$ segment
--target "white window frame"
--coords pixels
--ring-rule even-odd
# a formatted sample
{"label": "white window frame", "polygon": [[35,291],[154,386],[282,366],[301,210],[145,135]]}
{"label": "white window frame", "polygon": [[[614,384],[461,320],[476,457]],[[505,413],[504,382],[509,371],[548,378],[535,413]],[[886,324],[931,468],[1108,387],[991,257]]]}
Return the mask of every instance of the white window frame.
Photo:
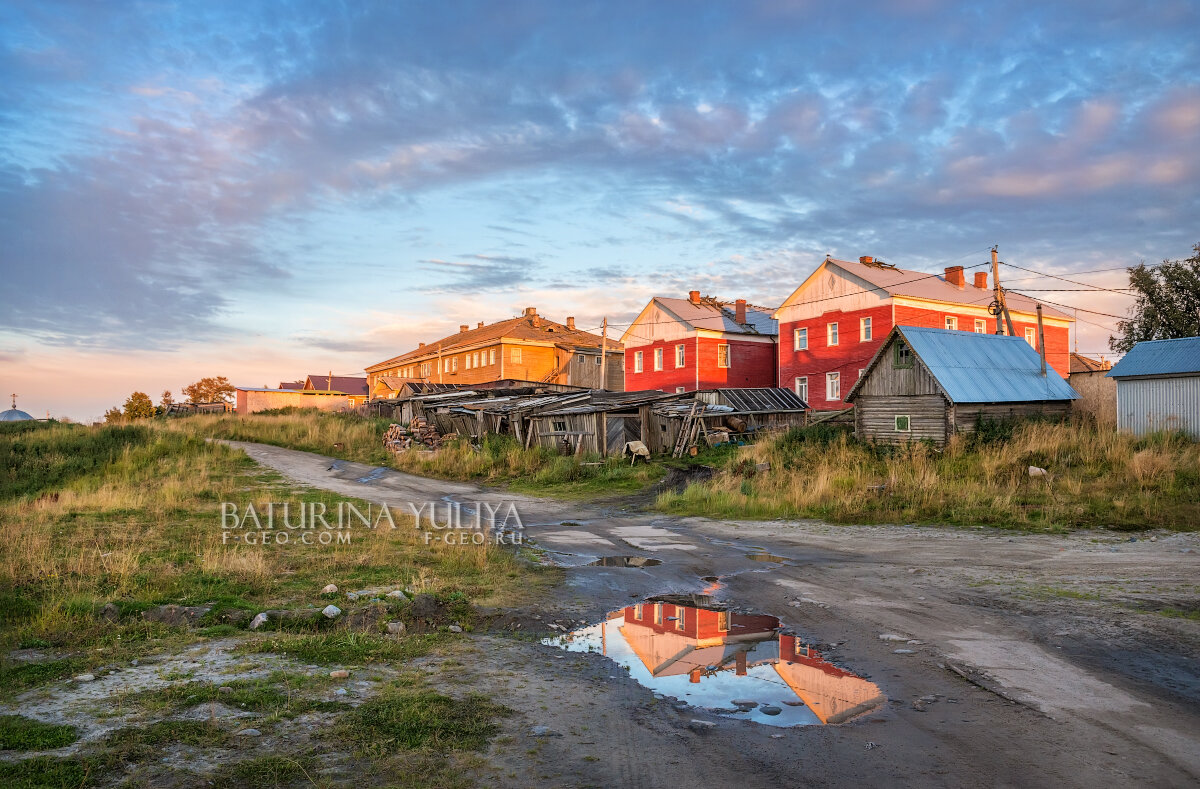
{"label": "white window frame", "polygon": [[489,353],[489,360],[490,358],[489,364],[495,365],[496,361],[496,349],[492,348]]}
{"label": "white window frame", "polygon": [[1025,338],[1029,345],[1035,349],[1037,349],[1036,330],[1032,327],[1026,327],[1024,330]]}
{"label": "white window frame", "polygon": [[636,351],[634,355],[634,373],[643,373],[643,351]]}
{"label": "white window frame", "polygon": [[687,389],[683,386],[677,386],[675,390],[676,393],[685,393]]}
{"label": "white window frame", "polygon": [[831,322],[827,324],[827,345],[831,347],[839,345],[839,327],[837,322]]}
{"label": "white window frame", "polygon": [[873,337],[872,317],[864,317],[860,319],[860,342],[871,341]]}
{"label": "white window frame", "polygon": [[[906,414],[907,415],[894,415],[894,431],[896,432],[911,433],[911,416]],[[904,420],[905,427],[900,427],[900,420]]]}
{"label": "white window frame", "polygon": [[958,320],[956,316],[944,316],[944,325],[946,330],[958,330]]}
{"label": "white window frame", "polygon": [[794,329],[793,340],[794,338],[794,351],[808,350],[808,331],[807,327],[799,327]]}
{"label": "white window frame", "polygon": [[451,372],[458,372],[458,357],[456,356],[451,358]]}
{"label": "white window frame", "polygon": [[796,376],[794,383],[795,391],[798,397],[807,404],[808,402],[808,376]]}
{"label": "white window frame", "polygon": [[841,402],[840,370],[826,373],[826,400],[833,402]]}
{"label": "white window frame", "polygon": [[857,380],[861,380],[865,372],[865,368],[859,368],[858,371],[858,375]]}
{"label": "white window frame", "polygon": [[717,344],[717,368],[730,369],[732,361],[730,345],[727,343]]}
{"label": "white window frame", "polygon": [[664,366],[664,349],[660,347],[654,349],[654,371],[662,371]]}
{"label": "white window frame", "polygon": [[987,321],[984,319],[974,319],[974,333],[985,334],[987,333]]}
{"label": "white window frame", "polygon": [[522,364],[522,348],[512,348],[510,351],[510,362],[516,364]]}
{"label": "white window frame", "polygon": [[686,346],[683,344],[677,344],[675,347],[676,354],[675,363],[675,368],[683,368],[686,364]]}

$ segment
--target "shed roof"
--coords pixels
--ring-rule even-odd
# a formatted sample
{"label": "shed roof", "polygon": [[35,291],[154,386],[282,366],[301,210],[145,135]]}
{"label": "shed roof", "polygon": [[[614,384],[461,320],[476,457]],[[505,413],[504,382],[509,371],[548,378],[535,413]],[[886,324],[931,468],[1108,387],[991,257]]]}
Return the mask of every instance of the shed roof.
{"label": "shed roof", "polygon": [[700,393],[704,399],[717,403],[730,406],[738,413],[763,413],[807,410],[808,406],[792,389],[769,387],[758,387],[756,388],[734,388],[711,390]]}
{"label": "shed roof", "polygon": [[1041,360],[1038,352],[1020,337],[897,325],[873,358],[863,374],[847,394],[846,400],[851,402],[898,336],[904,340],[931,374],[948,399],[955,403],[1029,402],[1078,399],[1078,393],[1049,366],[1046,375],[1041,375]]}
{"label": "shed roof", "polygon": [[306,383],[310,383],[316,391],[330,391],[356,395],[368,393],[367,377],[343,376],[331,376],[327,374],[309,374]]}
{"label": "shed roof", "polygon": [[1072,374],[1082,373],[1103,372],[1111,368],[1111,363],[1095,359],[1073,352],[1070,355],[1070,368],[1069,372]]}
{"label": "shed roof", "polygon": [[1200,374],[1200,337],[1180,338],[1139,342],[1112,368],[1107,377],[1119,378],[1123,377],[1161,375],[1189,375]]}
{"label": "shed roof", "polygon": [[736,321],[735,304],[707,297],[701,299],[699,303],[695,303],[686,298],[677,298],[655,297],[654,301],[692,328],[740,334],[776,335],[778,331],[778,323],[771,317],[772,309],[747,304],[745,309],[746,323],[740,324]]}

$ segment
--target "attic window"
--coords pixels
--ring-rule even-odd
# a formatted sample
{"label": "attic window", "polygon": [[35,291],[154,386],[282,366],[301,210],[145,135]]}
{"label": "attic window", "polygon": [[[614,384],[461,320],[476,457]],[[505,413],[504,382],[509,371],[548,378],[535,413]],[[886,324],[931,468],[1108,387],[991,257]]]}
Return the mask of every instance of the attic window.
{"label": "attic window", "polygon": [[913,367],[912,353],[911,350],[903,340],[898,340],[893,347],[894,360],[893,364],[894,368],[909,368]]}

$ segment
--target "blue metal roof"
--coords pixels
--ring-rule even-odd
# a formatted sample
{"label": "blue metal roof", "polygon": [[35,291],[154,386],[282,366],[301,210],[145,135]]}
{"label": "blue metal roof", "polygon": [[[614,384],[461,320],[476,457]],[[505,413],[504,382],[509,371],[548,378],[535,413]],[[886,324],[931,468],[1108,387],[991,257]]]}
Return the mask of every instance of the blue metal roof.
{"label": "blue metal roof", "polygon": [[1048,367],[1046,376],[1041,376],[1041,361],[1038,352],[1020,337],[898,325],[899,332],[954,403],[995,402],[1022,402],[1046,400],[1074,400],[1079,395],[1053,368]]}
{"label": "blue metal roof", "polygon": [[1138,342],[1112,369],[1106,377],[1184,374],[1200,374],[1200,337],[1181,338]]}

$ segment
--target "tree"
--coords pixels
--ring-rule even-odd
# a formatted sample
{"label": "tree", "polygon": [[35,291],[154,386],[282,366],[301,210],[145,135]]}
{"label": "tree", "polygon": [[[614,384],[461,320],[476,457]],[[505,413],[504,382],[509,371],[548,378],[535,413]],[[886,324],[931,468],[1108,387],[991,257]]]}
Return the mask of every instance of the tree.
{"label": "tree", "polygon": [[1136,297],[1129,319],[1118,321],[1119,336],[1111,336],[1108,343],[1114,352],[1128,352],[1139,341],[1200,336],[1200,242],[1193,246],[1194,256],[1183,260],[1165,260],[1158,267],[1147,267],[1144,262],[1130,269],[1130,285]]}
{"label": "tree", "polygon": [[225,402],[232,401],[235,390],[226,377],[207,377],[187,386],[182,389],[182,394],[187,397],[187,402],[192,403]]}
{"label": "tree", "polygon": [[174,403],[173,394],[168,390],[163,390],[161,397],[160,406],[164,409]]}
{"label": "tree", "polygon": [[114,406],[106,411],[104,416],[106,424],[118,424],[124,422],[125,420],[124,414],[119,406]]}
{"label": "tree", "polygon": [[124,405],[123,415],[127,420],[145,418],[151,417],[155,415],[155,408],[149,396],[142,392],[134,391],[127,400]]}

